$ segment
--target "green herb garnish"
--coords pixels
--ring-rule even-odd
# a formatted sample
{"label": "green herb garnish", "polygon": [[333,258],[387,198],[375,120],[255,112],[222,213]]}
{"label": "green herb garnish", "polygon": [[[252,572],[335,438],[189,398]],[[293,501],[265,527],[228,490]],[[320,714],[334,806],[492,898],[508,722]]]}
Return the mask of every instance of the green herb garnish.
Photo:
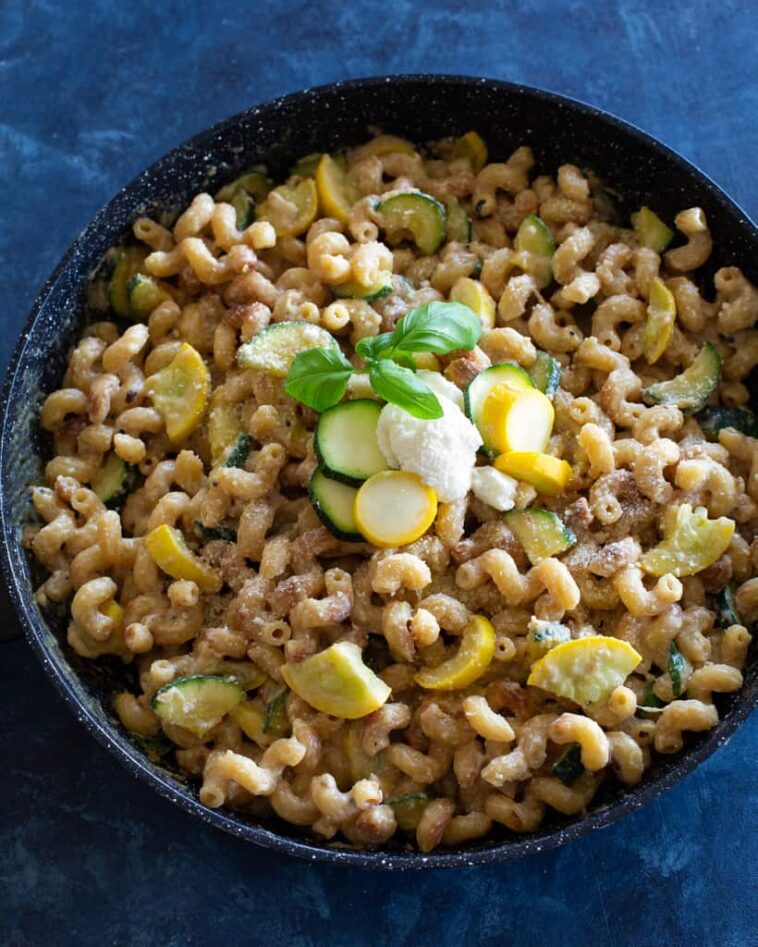
{"label": "green herb garnish", "polygon": [[[392,332],[362,339],[356,346],[356,353],[364,359],[372,387],[380,397],[419,418],[430,419],[443,417],[443,410],[436,396],[415,372],[413,353],[422,352],[445,354],[461,349],[471,350],[481,337],[482,329],[478,316],[467,306],[454,302],[432,302],[407,313]],[[315,348],[298,353],[293,361],[285,383],[285,392],[315,410],[323,411],[339,402],[344,396],[351,375],[357,371],[338,349]]]}

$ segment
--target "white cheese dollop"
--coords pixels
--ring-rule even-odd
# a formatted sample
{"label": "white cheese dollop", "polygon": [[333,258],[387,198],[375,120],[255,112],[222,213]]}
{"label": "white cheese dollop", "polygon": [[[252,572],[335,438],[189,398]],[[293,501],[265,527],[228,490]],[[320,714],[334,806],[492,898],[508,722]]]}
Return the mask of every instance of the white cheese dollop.
{"label": "white cheese dollop", "polygon": [[416,418],[397,406],[387,403],[380,415],[377,428],[378,444],[389,465],[416,474],[435,491],[440,502],[450,502],[463,498],[471,487],[471,476],[476,460],[476,451],[483,442],[478,430],[465,416],[458,405],[446,394],[446,386],[450,385],[460,397],[459,390],[437,373],[419,372],[429,385],[428,375],[437,375],[431,386],[437,395],[444,413],[442,418],[430,420]]}
{"label": "white cheese dollop", "polygon": [[499,471],[492,466],[476,467],[471,473],[471,487],[476,497],[483,502],[499,511],[506,511],[513,508],[515,501],[515,496],[518,484],[517,480]]}
{"label": "white cheese dollop", "polygon": [[438,398],[446,398],[451,401],[462,411],[464,407],[464,398],[463,393],[456,385],[449,381],[439,372],[428,370],[419,370],[416,375],[422,379]]}

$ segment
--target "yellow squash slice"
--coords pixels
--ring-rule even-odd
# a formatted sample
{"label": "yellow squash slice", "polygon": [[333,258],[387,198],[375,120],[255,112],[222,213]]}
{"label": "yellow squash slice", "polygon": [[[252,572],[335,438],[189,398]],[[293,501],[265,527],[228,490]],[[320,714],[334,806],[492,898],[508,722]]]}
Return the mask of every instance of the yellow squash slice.
{"label": "yellow squash slice", "polygon": [[272,223],[278,237],[296,236],[306,231],[316,217],[318,206],[318,198],[316,184],[312,178],[305,178],[294,186],[284,185],[274,188],[263,203],[257,208],[257,218]]}
{"label": "yellow squash slice", "polygon": [[397,470],[386,470],[373,475],[362,484],[355,498],[354,517],[357,528],[367,540],[377,546],[385,548],[403,545],[413,542],[426,532],[434,520],[437,510],[437,498],[433,489],[424,483],[416,474]]}
{"label": "yellow squash slice", "polygon": [[150,556],[162,571],[173,578],[194,581],[202,591],[217,592],[222,584],[220,577],[211,567],[189,549],[183,535],[178,529],[167,524],[162,524],[151,531],[145,538],[145,545]]}
{"label": "yellow squash slice", "polygon": [[497,452],[522,451],[541,452],[546,447],[552,432],[555,414],[552,403],[548,397],[536,388],[519,390],[507,384],[501,384],[492,389],[483,402],[479,425],[484,441]]}
{"label": "yellow squash slice", "polygon": [[480,281],[467,277],[460,277],[453,286],[450,292],[450,300],[464,304],[477,314],[485,331],[493,329],[495,325],[496,306],[494,300],[487,290]]}
{"label": "yellow squash slice", "polygon": [[145,386],[154,406],[164,420],[168,436],[175,445],[188,437],[201,422],[208,406],[211,384],[209,371],[199,353],[189,343],[183,343],[169,365],[147,378]]}
{"label": "yellow squash slice", "polygon": [[470,163],[474,172],[478,174],[487,162],[488,154],[488,150],[484,141],[476,131],[468,131],[455,142],[452,155],[453,159],[466,158]]}
{"label": "yellow squash slice", "polygon": [[512,451],[498,456],[493,463],[496,469],[519,480],[533,485],[539,493],[552,496],[558,495],[565,490],[571,475],[571,467],[568,462],[544,453],[528,451]]}
{"label": "yellow squash slice", "polygon": [[412,155],[416,153],[413,145],[408,141],[397,136],[386,134],[388,135],[379,135],[353,151],[352,158],[356,162],[370,156],[380,157],[391,153],[400,153]]}
{"label": "yellow squash slice", "polygon": [[359,193],[348,177],[344,169],[328,154],[323,154],[318,165],[315,178],[318,195],[322,210],[327,216],[336,218],[343,223],[347,223],[353,205],[359,197]]}
{"label": "yellow squash slice", "polygon": [[676,304],[672,293],[661,279],[657,277],[651,281],[648,300],[647,315],[643,336],[643,352],[648,364],[653,364],[661,358],[671,338],[676,318]]}
{"label": "yellow squash slice", "polygon": [[371,713],[383,705],[391,695],[391,689],[363,662],[360,648],[353,642],[341,641],[298,663],[282,665],[281,671],[284,681],[295,693],[318,711],[344,719],[358,719]]}
{"label": "yellow squash slice", "polygon": [[621,685],[641,660],[641,656],[629,643],[613,637],[598,635],[570,640],[555,646],[533,665],[527,683],[559,696],[570,699],[585,708],[601,703],[607,699],[615,687]]}
{"label": "yellow squash slice", "polygon": [[671,510],[670,521],[664,532],[664,540],[642,557],[640,564],[645,571],[654,576],[670,574],[680,577],[693,575],[713,565],[724,553],[730,544],[735,528],[735,522],[725,516],[710,520],[705,507],[692,508],[691,504],[682,504],[675,512]]}
{"label": "yellow squash slice", "polygon": [[423,669],[415,675],[415,680],[421,687],[434,690],[458,690],[467,687],[479,678],[489,666],[493,658],[495,649],[495,631],[490,621],[482,615],[474,615],[464,631],[458,651],[454,656],[436,667]]}

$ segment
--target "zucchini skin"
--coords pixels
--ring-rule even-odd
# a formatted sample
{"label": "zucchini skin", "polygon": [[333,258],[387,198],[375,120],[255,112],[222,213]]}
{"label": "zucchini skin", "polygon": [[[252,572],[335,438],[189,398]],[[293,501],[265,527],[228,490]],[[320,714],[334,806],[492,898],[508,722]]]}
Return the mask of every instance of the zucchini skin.
{"label": "zucchini skin", "polygon": [[572,743],[556,762],[552,769],[552,774],[567,786],[572,786],[579,778],[584,773],[585,769],[581,761],[581,746],[577,743]]}
{"label": "zucchini skin", "polygon": [[364,406],[376,414],[377,421],[382,408],[380,403],[368,398],[362,398],[340,403],[322,412],[314,441],[315,452],[321,468],[328,478],[355,487],[360,487],[371,474],[366,477],[362,477],[347,473],[343,470],[336,469],[330,464],[327,452],[321,443],[322,437],[318,436],[322,425],[332,412],[344,412],[360,410],[360,406]]}
{"label": "zucchini skin", "polygon": [[706,406],[695,417],[704,433],[709,440],[718,440],[718,434],[722,428],[733,428],[750,437],[758,437],[758,419],[753,412],[745,408],[721,406]]}
{"label": "zucchini skin", "polygon": [[[643,400],[647,405],[664,404],[674,404],[685,413],[690,414],[701,410],[720,383],[722,368],[722,359],[716,348],[707,341],[698,355],[684,372],[672,379],[659,382],[644,389],[642,393]],[[689,383],[689,389],[681,395],[676,395],[677,385],[681,385],[683,378]]]}
{"label": "zucchini skin", "polygon": [[248,434],[243,433],[238,436],[237,440],[232,448],[223,464],[224,467],[231,468],[243,468],[253,444],[253,438]]}
{"label": "zucchini skin", "polygon": [[[347,542],[364,542],[364,538],[360,533],[343,530],[336,526],[323,505],[318,493],[318,484],[319,476],[326,477],[326,473],[318,467],[312,478],[309,488],[309,497],[312,505],[317,515],[321,521],[330,531],[335,537]],[[336,479],[330,477],[326,479]]]}
{"label": "zucchini skin", "polygon": [[728,583],[715,597],[714,607],[717,617],[717,622],[721,628],[725,629],[733,625],[739,625],[743,624],[736,607],[734,584]]}
{"label": "zucchini skin", "polygon": [[236,542],[237,536],[237,530],[233,527],[220,526],[210,527],[205,527],[198,519],[194,523],[194,529],[199,538],[207,542],[220,540],[230,542]]}

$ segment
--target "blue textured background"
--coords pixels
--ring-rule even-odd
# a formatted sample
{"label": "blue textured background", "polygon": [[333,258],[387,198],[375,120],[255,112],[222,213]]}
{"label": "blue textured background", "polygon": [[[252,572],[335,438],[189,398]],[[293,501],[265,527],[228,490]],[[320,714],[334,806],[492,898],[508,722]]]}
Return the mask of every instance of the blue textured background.
{"label": "blue textured background", "polygon": [[[472,2],[441,0],[426,12],[414,0],[295,2],[148,3],[99,0],[3,0],[0,4],[0,251],[4,291],[0,315],[3,362],[36,291],[71,239],[121,184],[183,138],[245,106],[313,84],[368,74],[432,71],[480,74],[538,85],[581,98],[639,124],[703,167],[756,219],[755,161],[758,156],[757,6],[734,0],[676,2]],[[642,812],[576,844],[509,865],[426,875],[394,876],[310,865],[268,854],[193,821],[126,775],[73,721],[21,641],[0,645],[0,757],[5,776],[0,782],[0,944],[216,945],[229,942],[304,945],[390,944],[615,945],[714,945],[740,947],[756,944],[757,728],[754,719],[692,776]],[[4,628],[16,621],[2,601]]]}

